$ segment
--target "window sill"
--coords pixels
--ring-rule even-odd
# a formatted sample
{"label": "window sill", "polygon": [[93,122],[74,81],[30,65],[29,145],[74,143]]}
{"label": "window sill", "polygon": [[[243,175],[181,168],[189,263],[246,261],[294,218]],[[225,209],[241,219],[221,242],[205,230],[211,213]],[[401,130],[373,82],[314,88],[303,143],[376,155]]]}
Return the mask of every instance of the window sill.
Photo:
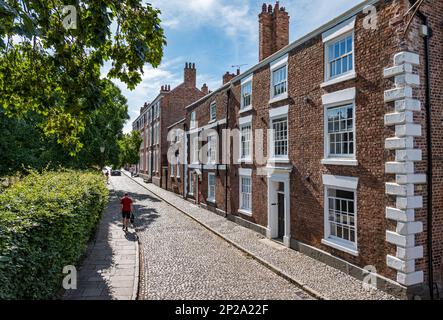
{"label": "window sill", "polygon": [[267,163],[269,164],[276,163],[290,163],[290,159],[286,157],[284,158],[272,158],[268,159]]}
{"label": "window sill", "polygon": [[251,158],[241,158],[243,159],[238,159],[238,163],[241,164],[253,164],[253,162]]}
{"label": "window sill", "polygon": [[251,211],[241,210],[243,209],[238,209],[238,213],[251,217],[252,217],[252,213]]}
{"label": "window sill", "polygon": [[345,159],[341,158],[333,159],[335,158],[331,158],[329,159],[325,159],[321,160],[321,164],[325,165],[329,165],[348,166],[358,166],[358,160],[354,159]]}
{"label": "window sill", "polygon": [[348,244],[342,242],[336,241],[338,240],[327,238],[329,239],[322,239],[321,243],[325,245],[341,251],[345,252],[354,256],[358,256],[359,254],[359,252],[358,251],[354,245]]}
{"label": "window sill", "polygon": [[212,204],[215,205],[216,204],[215,199],[206,199],[207,202]]}
{"label": "window sill", "polygon": [[214,119],[212,120],[211,120],[207,123],[210,124],[214,123],[218,120],[216,119]]}
{"label": "window sill", "polygon": [[269,104],[271,104],[284,100],[288,98],[288,94],[286,91],[286,93],[276,96],[270,99]]}
{"label": "window sill", "polygon": [[240,114],[253,110],[253,108],[251,104],[250,106],[243,108],[239,110],[239,114]]}
{"label": "window sill", "polygon": [[355,79],[356,78],[356,74],[355,71],[349,73],[326,81],[321,84],[320,87],[323,88],[336,84],[342,82],[349,80]]}

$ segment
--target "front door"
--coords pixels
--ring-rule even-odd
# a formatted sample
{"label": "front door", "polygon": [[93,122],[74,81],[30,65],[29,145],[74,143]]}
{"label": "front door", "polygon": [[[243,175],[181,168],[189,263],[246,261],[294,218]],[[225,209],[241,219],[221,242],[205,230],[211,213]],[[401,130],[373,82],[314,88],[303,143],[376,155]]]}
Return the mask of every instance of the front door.
{"label": "front door", "polygon": [[282,193],[278,193],[278,238],[282,240],[285,234],[285,195]]}

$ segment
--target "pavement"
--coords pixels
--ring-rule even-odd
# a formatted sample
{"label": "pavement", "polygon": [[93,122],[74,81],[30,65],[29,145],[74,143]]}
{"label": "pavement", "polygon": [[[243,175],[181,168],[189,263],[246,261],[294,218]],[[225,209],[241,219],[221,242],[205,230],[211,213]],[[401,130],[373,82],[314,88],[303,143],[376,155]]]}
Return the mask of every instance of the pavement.
{"label": "pavement", "polygon": [[136,220],[135,224],[140,246],[140,269],[139,300],[269,300],[299,300],[313,298],[301,289],[262,265],[254,259],[216,235],[151,192],[126,176],[114,177],[114,183],[119,185],[121,189],[127,190],[135,201]]}
{"label": "pavement", "polygon": [[63,300],[135,300],[137,296],[139,277],[138,239],[134,229],[130,228],[126,234],[122,229],[120,206],[120,199],[126,191],[121,189],[118,183],[116,185],[114,177],[111,177],[109,186],[110,192],[110,200],[108,205],[98,226],[94,241],[90,242],[84,258],[78,271],[78,276],[77,289],[71,290],[66,290],[63,296]]}
{"label": "pavement", "polygon": [[141,178],[127,178],[137,183],[138,187],[128,182],[124,182],[139,194],[148,194],[151,201],[147,200],[143,205],[150,209],[141,213],[142,225],[146,222],[144,227],[136,227],[143,247],[141,254],[142,271],[139,297],[147,299],[201,298],[242,299],[287,299],[291,289],[304,295],[327,300],[395,300],[395,297],[375,288],[366,286],[359,280],[306,255],[267,239],[260,234],[185,200],[181,196],[144,182]]}

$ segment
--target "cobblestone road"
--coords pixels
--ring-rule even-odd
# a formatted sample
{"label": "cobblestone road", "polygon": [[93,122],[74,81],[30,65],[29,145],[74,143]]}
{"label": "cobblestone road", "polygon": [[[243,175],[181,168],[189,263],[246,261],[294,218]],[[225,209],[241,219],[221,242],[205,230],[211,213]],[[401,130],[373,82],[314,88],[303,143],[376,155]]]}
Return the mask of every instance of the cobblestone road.
{"label": "cobblestone road", "polygon": [[160,199],[127,177],[113,177],[113,182],[117,191],[127,191],[134,200],[137,219],[136,228],[140,241],[140,258],[141,268],[139,294],[139,299],[161,300],[166,299],[220,299],[227,300],[240,299],[310,299],[310,297],[299,288],[282,278],[229,244]]}

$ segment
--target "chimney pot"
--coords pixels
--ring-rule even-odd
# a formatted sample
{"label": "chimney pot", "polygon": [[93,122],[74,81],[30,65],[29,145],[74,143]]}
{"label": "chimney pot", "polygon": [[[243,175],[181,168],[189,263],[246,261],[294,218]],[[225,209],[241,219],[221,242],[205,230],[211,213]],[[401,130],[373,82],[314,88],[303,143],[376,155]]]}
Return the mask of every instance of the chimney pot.
{"label": "chimney pot", "polygon": [[267,6],[268,14],[266,14],[262,11],[259,15],[259,56],[260,62],[289,44],[289,16],[284,7],[280,7],[279,1],[276,1],[273,11],[272,5]]}
{"label": "chimney pot", "polygon": [[207,85],[205,82],[205,85],[204,83],[201,89],[201,90],[204,94],[208,94],[209,92],[209,90]]}
{"label": "chimney pot", "polygon": [[196,72],[195,63],[186,63],[186,67],[184,71],[184,83],[186,87],[191,88],[195,88],[196,86]]}

